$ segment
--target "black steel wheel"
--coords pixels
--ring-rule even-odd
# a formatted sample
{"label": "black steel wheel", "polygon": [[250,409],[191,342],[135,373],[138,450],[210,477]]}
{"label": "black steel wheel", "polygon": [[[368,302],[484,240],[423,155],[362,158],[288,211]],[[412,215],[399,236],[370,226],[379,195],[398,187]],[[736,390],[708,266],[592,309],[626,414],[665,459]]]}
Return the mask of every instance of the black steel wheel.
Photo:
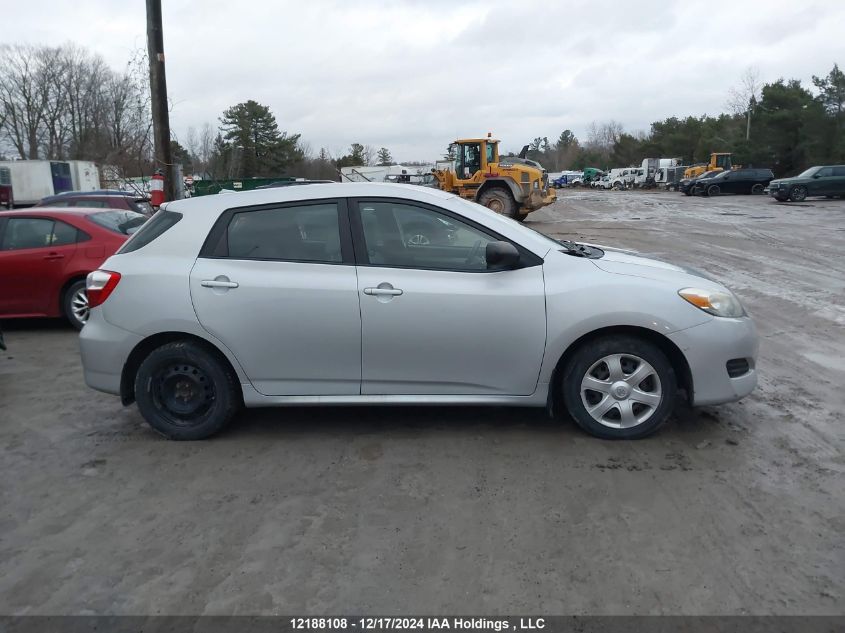
{"label": "black steel wheel", "polygon": [[199,343],[191,341],[179,341],[166,344],[152,351],[141,364],[135,377],[135,396],[140,411],[149,424],[157,431],[168,438],[178,440],[197,440],[209,437],[224,427],[239,409],[240,401],[236,378],[219,353]]}

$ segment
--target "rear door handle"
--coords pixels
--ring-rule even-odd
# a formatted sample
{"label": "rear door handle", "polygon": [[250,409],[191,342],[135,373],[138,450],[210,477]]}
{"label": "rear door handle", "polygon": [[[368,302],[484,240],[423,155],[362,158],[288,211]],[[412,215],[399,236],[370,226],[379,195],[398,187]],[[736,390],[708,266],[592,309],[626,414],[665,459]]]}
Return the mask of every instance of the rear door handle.
{"label": "rear door handle", "polygon": [[239,284],[236,282],[220,280],[214,279],[216,280],[202,280],[200,284],[204,287],[213,288],[225,288],[229,289],[238,288]]}
{"label": "rear door handle", "polygon": [[50,253],[46,255],[45,255],[43,259],[50,261],[59,260],[64,258],[65,256],[63,254],[57,253]]}
{"label": "rear door handle", "polygon": [[364,288],[364,294],[374,296],[399,296],[403,294],[403,290],[394,288],[368,287],[370,288]]}

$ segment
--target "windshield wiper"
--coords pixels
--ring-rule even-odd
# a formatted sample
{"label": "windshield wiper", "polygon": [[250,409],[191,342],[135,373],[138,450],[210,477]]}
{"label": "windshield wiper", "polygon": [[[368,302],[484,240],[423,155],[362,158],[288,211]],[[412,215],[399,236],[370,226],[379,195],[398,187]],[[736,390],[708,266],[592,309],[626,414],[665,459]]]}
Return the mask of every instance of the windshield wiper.
{"label": "windshield wiper", "polygon": [[581,257],[588,257],[592,252],[585,246],[569,240],[557,240],[560,244],[566,248],[568,252],[574,256]]}

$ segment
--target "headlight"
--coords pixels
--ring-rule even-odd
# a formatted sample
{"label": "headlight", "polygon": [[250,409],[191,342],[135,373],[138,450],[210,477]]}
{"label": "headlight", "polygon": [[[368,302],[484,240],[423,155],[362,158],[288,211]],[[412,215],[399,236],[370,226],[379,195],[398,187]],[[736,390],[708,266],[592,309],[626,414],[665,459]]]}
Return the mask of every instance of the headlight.
{"label": "headlight", "polygon": [[745,312],[743,307],[738,299],[730,292],[713,291],[696,288],[686,288],[678,291],[679,295],[688,302],[704,311],[709,313],[715,316],[736,318],[744,316]]}

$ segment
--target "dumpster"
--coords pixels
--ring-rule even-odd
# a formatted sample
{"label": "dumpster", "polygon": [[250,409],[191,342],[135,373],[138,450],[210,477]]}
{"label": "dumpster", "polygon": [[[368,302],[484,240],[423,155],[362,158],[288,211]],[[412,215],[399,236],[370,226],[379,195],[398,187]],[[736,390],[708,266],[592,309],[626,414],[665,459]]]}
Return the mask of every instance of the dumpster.
{"label": "dumpster", "polygon": [[248,191],[253,190],[259,187],[281,182],[288,182],[295,181],[295,177],[277,177],[275,178],[255,178],[224,180],[194,180],[192,187],[192,197],[199,196],[216,194],[223,190],[236,191]]}

